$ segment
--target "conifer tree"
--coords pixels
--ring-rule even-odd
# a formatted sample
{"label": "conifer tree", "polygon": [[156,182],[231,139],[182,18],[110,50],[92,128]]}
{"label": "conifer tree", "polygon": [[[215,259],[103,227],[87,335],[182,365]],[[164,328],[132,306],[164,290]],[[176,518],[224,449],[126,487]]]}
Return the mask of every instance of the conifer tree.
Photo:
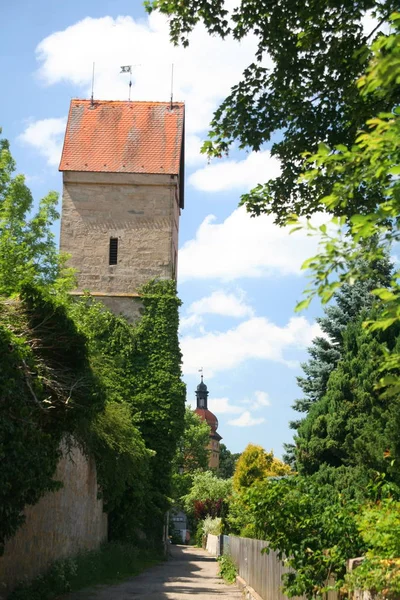
{"label": "conifer tree", "polygon": [[[325,308],[325,316],[317,320],[323,332],[328,337],[316,337],[308,351],[311,357],[307,363],[301,364],[306,377],[298,376],[297,381],[304,394],[303,398],[295,401],[293,408],[300,412],[308,412],[312,404],[321,399],[326,392],[327,384],[330,374],[336,366],[342,355],[343,349],[343,335],[349,323],[357,320],[361,312],[367,310],[372,306],[374,299],[370,292],[377,287],[386,287],[390,285],[391,265],[387,258],[374,263],[369,270],[375,274],[364,280],[357,281],[352,285],[347,283],[335,296],[335,303]],[[367,269],[367,265],[360,264],[360,271]]]}
{"label": "conifer tree", "polygon": [[[317,320],[326,337],[319,336],[314,339],[308,350],[311,359],[301,365],[304,375],[297,378],[297,382],[304,395],[302,399],[297,399],[292,406],[295,410],[301,413],[308,413],[313,405],[322,399],[326,393],[329,377],[336,367],[343,354],[343,336],[349,323],[357,321],[362,311],[370,310],[376,298],[369,293],[376,287],[389,287],[392,267],[388,257],[377,261],[371,266],[361,261],[359,266],[360,272],[368,273],[368,277],[357,281],[353,284],[346,283],[334,296],[335,303],[325,307],[325,316]],[[295,461],[293,444],[285,444],[285,461],[293,466]],[[302,419],[290,423],[291,428],[297,430],[301,425]]]}
{"label": "conifer tree", "polygon": [[365,470],[384,473],[399,484],[398,461],[400,457],[400,444],[398,432],[400,421],[400,402],[397,396],[385,395],[376,385],[380,376],[378,367],[385,348],[391,350],[400,344],[399,332],[391,328],[383,332],[369,332],[361,325],[366,315],[361,315],[357,321],[349,323],[343,335],[342,354],[340,362],[329,378],[325,395],[312,406],[307,416],[300,425],[296,438],[296,464],[299,471],[304,474],[311,474],[317,471],[324,465],[335,467],[343,466],[361,468]]}

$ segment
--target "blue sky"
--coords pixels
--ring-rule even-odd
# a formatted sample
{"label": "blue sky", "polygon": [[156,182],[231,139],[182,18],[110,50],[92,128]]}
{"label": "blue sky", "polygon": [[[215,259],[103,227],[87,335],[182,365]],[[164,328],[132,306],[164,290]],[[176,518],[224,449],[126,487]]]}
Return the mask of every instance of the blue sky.
{"label": "blue sky", "polygon": [[198,369],[202,366],[210,394],[209,406],[219,418],[219,431],[230,451],[239,452],[250,442],[259,444],[281,456],[283,442],[292,439],[288,421],[296,416],[290,407],[299,394],[295,377],[301,372],[299,364],[307,358],[306,349],[319,330],[314,318],[322,312],[317,302],[303,315],[296,315],[293,310],[307,282],[300,272],[301,262],[315,251],[316,241],[301,232],[290,236],[287,230],[277,228],[269,217],[250,219],[238,205],[241,193],[279,173],[279,163],[271,158],[267,147],[257,154],[233,151],[229,158],[208,164],[198,151],[214,109],[229,91],[253,56],[256,41],[250,38],[240,44],[208,37],[201,27],[194,32],[189,50],[173,49],[168,40],[167,24],[161,15],[146,16],[140,0],[96,0],[60,2],[19,0],[1,7],[2,32],[0,47],[2,90],[0,97],[0,122],[4,136],[8,138],[20,172],[24,173],[37,201],[51,189],[62,191],[58,165],[69,102],[72,97],[89,97],[93,60],[96,64],[95,97],[101,99],[126,99],[129,79],[119,73],[121,65],[135,65],[132,100],[169,100],[171,63],[174,62],[174,97],[187,103],[186,205],[181,218],[179,266],[179,292],[183,302],[180,337],[184,358],[184,376],[188,389],[188,401],[194,403],[194,391],[199,379]]}

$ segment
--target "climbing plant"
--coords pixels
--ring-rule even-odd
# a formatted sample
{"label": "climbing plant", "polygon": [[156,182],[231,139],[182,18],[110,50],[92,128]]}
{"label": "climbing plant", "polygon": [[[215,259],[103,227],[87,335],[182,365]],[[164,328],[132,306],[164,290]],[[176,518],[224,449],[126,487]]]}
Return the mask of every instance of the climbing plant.
{"label": "climbing plant", "polygon": [[35,504],[44,492],[56,489],[59,485],[53,477],[60,454],[59,448],[61,439],[73,435],[82,440],[79,434],[104,405],[104,394],[90,367],[84,338],[77,330],[62,304],[42,290],[31,287],[24,287],[20,299],[0,298],[0,412],[0,550],[6,539],[12,536],[23,521],[22,510],[26,504]]}
{"label": "climbing plant", "polygon": [[[171,494],[172,466],[184,425],[185,386],[181,380],[181,355],[177,336],[179,301],[177,297],[175,283],[170,281],[154,282],[145,285],[140,292],[143,307],[141,320],[133,327],[123,317],[117,316],[89,296],[70,306],[70,313],[88,341],[91,364],[106,390],[108,420],[103,416],[98,417],[93,426],[92,449],[98,457],[99,473],[106,505],[110,510],[111,533],[113,537],[132,537],[139,528],[155,538],[159,537],[165,512],[168,507]],[[102,453],[105,448],[115,443],[112,437],[113,427],[109,420],[121,422],[123,436],[118,443],[121,448],[128,448],[125,458],[132,466],[128,470],[118,454],[109,456],[109,462],[103,462]]]}

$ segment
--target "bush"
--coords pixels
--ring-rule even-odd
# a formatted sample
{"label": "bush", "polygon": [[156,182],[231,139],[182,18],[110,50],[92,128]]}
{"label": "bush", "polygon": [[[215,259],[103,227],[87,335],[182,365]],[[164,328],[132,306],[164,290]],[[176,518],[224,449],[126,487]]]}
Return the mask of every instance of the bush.
{"label": "bush", "polygon": [[400,503],[390,498],[365,508],[357,520],[361,536],[369,547],[365,559],[360,566],[346,576],[346,582],[349,592],[357,589],[368,590],[387,600],[397,600],[400,596]]}
{"label": "bush", "polygon": [[199,522],[201,523],[198,523],[195,535],[195,544],[196,546],[201,548],[203,545],[203,538],[204,534],[203,527],[203,522]]}
{"label": "bush", "polygon": [[225,554],[217,558],[219,565],[219,573],[224,580],[229,583],[234,583],[236,579],[237,569],[235,564],[232,558],[229,554]]}
{"label": "bush", "polygon": [[204,519],[203,524],[203,531],[204,535],[209,535],[207,534],[216,535],[220,535],[222,532],[222,519],[219,517],[212,518],[211,516],[208,516]]}

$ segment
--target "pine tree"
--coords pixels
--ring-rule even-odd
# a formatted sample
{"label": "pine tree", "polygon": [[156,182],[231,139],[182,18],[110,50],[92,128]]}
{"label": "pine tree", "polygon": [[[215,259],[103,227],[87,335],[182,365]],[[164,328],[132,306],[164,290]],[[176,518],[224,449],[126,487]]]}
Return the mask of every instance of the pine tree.
{"label": "pine tree", "polygon": [[[349,323],[357,321],[362,311],[368,311],[373,305],[375,298],[370,292],[376,287],[388,287],[390,282],[392,266],[387,256],[371,265],[360,261],[359,270],[369,276],[352,284],[345,284],[334,296],[335,303],[325,308],[325,316],[317,319],[317,321],[326,337],[319,336],[312,341],[312,345],[307,349],[311,359],[301,365],[305,376],[298,376],[297,382],[304,395],[302,399],[297,399],[292,406],[299,413],[308,413],[313,405],[322,399],[326,393],[329,377],[336,367],[343,354],[343,335]],[[295,444],[284,444],[286,452],[284,459],[288,464],[295,465]],[[302,423],[302,419],[290,422],[291,429],[298,430]]]}
{"label": "pine tree", "polygon": [[354,467],[384,473],[400,484],[397,464],[400,457],[400,439],[398,433],[400,418],[400,399],[383,393],[376,387],[380,374],[377,367],[386,348],[390,350],[400,345],[399,331],[390,328],[384,332],[372,333],[365,330],[361,324],[366,316],[362,314],[356,322],[350,322],[343,334],[342,357],[337,367],[329,377],[326,394],[310,408],[308,415],[302,422],[296,437],[296,466],[302,474],[311,474],[319,470],[322,465]]}
{"label": "pine tree", "polygon": [[[361,312],[370,309],[374,301],[374,296],[370,293],[372,289],[379,287],[386,287],[390,285],[391,264],[388,258],[377,262],[369,268],[370,275],[367,279],[358,281],[352,285],[346,283],[335,296],[335,304],[328,306],[325,310],[325,316],[317,320],[323,332],[327,337],[318,337],[313,340],[312,345],[308,350],[311,357],[307,363],[301,364],[306,377],[297,377],[298,384],[304,393],[304,398],[295,401],[293,408],[300,412],[308,412],[312,404],[321,399],[326,392],[328,379],[331,373],[336,366],[342,355],[343,349],[343,334],[348,324],[357,320]],[[360,270],[367,270],[368,265],[360,264]]]}

